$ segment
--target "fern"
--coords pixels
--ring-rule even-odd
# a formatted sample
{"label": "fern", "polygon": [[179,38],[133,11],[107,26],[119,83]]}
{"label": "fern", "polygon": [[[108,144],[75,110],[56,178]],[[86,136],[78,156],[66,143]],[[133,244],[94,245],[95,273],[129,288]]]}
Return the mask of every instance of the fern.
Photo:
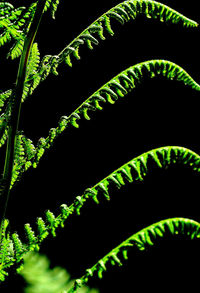
{"label": "fern", "polygon": [[[80,59],[79,50],[81,45],[86,44],[89,49],[93,49],[93,45],[99,45],[99,42],[95,34],[97,34],[101,40],[105,39],[104,35],[104,31],[111,35],[115,34],[114,33],[111,27],[111,20],[113,18],[122,24],[131,20],[135,20],[137,16],[142,14],[148,18],[158,19],[161,21],[170,22],[174,24],[180,23],[180,24],[189,28],[198,26],[198,23],[186,17],[174,10],[165,5],[155,1],[147,0],[134,0],[122,2],[105,13],[96,20],[81,33],[68,45],[57,55],[48,55],[44,56],[40,63],[39,67],[36,74],[32,78],[32,83],[34,83],[31,88],[29,94],[32,94],[33,90],[39,85],[41,81],[45,80],[50,73],[58,75],[57,69],[59,65],[64,62],[71,67],[72,65],[72,56],[79,60]],[[46,3],[46,11],[49,7],[53,16],[58,6],[59,1],[49,0]],[[22,48],[19,41],[16,45],[17,54],[15,54],[15,50],[13,47],[13,58],[19,55]],[[33,7],[31,9],[36,8],[33,4]],[[32,9],[31,12],[31,16],[33,12]],[[19,51],[17,48],[20,46]]]}
{"label": "fern", "polygon": [[[145,77],[152,78],[162,75],[168,79],[173,80],[181,81],[185,84],[198,91],[200,90],[200,87],[183,68],[169,61],[163,60],[151,60],[149,61],[143,62],[133,66],[123,71],[104,85],[87,99],[74,111],[68,116],[62,116],[60,119],[56,128],[50,128],[49,135],[45,138],[41,137],[35,147],[31,141],[32,149],[29,153],[32,159],[25,160],[21,163],[24,167],[19,172],[14,174],[12,180],[12,186],[16,180],[17,181],[19,176],[30,167],[36,168],[45,151],[49,149],[53,144],[56,138],[65,130],[70,126],[77,128],[79,127],[78,121],[82,118],[90,120],[89,112],[103,109],[102,104],[107,102],[113,104],[120,98],[122,98],[132,91],[136,87],[140,84]],[[38,50],[37,49],[36,58],[38,61],[39,55]],[[38,62],[36,62],[36,67],[38,66]],[[24,92],[22,97],[25,97]]]}
{"label": "fern", "polygon": [[132,247],[136,248],[140,250],[144,250],[148,247],[154,245],[158,238],[162,238],[167,234],[171,234],[175,236],[178,234],[187,235],[188,238],[193,239],[200,239],[200,223],[189,219],[179,218],[173,218],[158,222],[144,229],[133,235],[118,246],[101,259],[93,266],[91,268],[87,269],[85,274],[81,278],[76,280],[74,286],[67,292],[69,293],[76,292],[77,290],[88,282],[88,280],[96,275],[100,278],[104,277],[102,276],[103,272],[107,270],[107,266],[110,262],[113,266],[114,265],[122,266],[122,257],[126,260],[128,259],[127,253]]}
{"label": "fern", "polygon": [[7,3],[7,7],[0,19],[0,27],[1,31],[0,40],[0,45],[4,45],[12,40],[16,41],[14,46],[10,49],[8,56],[12,56],[12,59],[21,55],[24,37],[27,32],[27,30],[30,25],[31,19],[34,13],[36,5],[35,4],[31,5],[27,9],[24,7],[20,7],[16,9],[11,4]]}
{"label": "fern", "polygon": [[[92,187],[86,189],[82,196],[76,196],[74,201],[69,207],[66,204],[60,205],[61,213],[56,217],[51,211],[47,210],[45,219],[38,217],[36,223],[37,231],[33,230],[29,223],[25,225],[26,243],[22,241],[17,233],[12,233],[13,249],[12,261],[9,260],[9,267],[17,263],[21,263],[24,256],[28,251],[38,250],[42,242],[49,236],[50,232],[54,238],[56,235],[56,229],[59,227],[64,227],[64,223],[71,215],[75,214],[80,215],[80,211],[90,198],[99,204],[99,200],[98,196],[103,196],[108,200],[110,200],[110,190],[114,187],[119,189],[127,183],[132,183],[139,181],[143,181],[144,179],[150,171],[152,167],[167,169],[170,166],[179,164],[188,166],[195,172],[200,173],[200,156],[188,149],[181,147],[163,147],[145,153],[135,158],[122,166],[103,179]],[[20,155],[23,155],[23,151],[19,151]]]}
{"label": "fern", "polygon": [[102,104],[107,102],[113,105],[118,99],[123,97],[133,90],[146,77],[154,78],[161,75],[171,80],[176,80],[181,81],[185,84],[198,91],[200,90],[200,86],[196,83],[184,69],[177,65],[169,61],[163,60],[150,60],[130,67],[122,72],[118,75],[113,78],[93,94],[87,99],[74,111],[68,116],[62,116],[59,121],[58,126],[50,129],[49,134],[46,138],[41,138],[38,142],[36,149],[36,153],[33,159],[33,167],[35,168],[38,164],[46,149],[49,149],[52,145],[57,136],[61,134],[64,130],[70,126],[77,128],[80,127],[78,123],[81,118],[85,118],[86,120],[90,120],[89,112],[103,109]]}
{"label": "fern", "polygon": [[[3,3],[2,1],[0,9],[0,47],[13,40],[14,40],[14,45],[9,49],[8,57],[14,59],[21,56],[23,48],[25,38],[29,30],[32,19],[35,12],[36,6],[36,2],[32,3],[29,7],[20,7],[15,9],[14,6],[7,2]],[[55,18],[55,13],[57,9],[59,4],[59,0],[48,0],[46,4],[45,11],[50,7],[51,13],[53,18]]]}
{"label": "fern", "polygon": [[[129,161],[98,182],[93,186],[85,189],[81,195],[76,195],[70,205],[64,204],[60,205],[60,212],[56,216],[51,210],[47,209],[42,217],[38,217],[33,228],[29,223],[24,225],[24,233],[13,232],[6,217],[8,201],[11,190],[15,183],[21,180],[22,175],[31,167],[36,168],[45,152],[53,146],[55,139],[69,127],[79,128],[79,119],[91,120],[91,112],[102,109],[105,103],[114,104],[126,96],[146,78],[152,78],[162,76],[168,79],[182,82],[196,91],[200,91],[200,85],[181,67],[173,62],[161,59],[150,60],[139,63],[124,70],[102,86],[86,99],[69,115],[61,117],[56,127],[50,129],[47,138],[41,137],[35,145],[19,128],[21,104],[50,74],[58,75],[58,66],[64,62],[71,67],[73,62],[72,57],[78,60],[80,59],[80,46],[86,44],[90,50],[99,44],[99,39],[104,41],[107,35],[114,36],[112,19],[121,24],[134,20],[140,15],[171,24],[179,24],[184,27],[195,28],[199,25],[194,21],[165,5],[151,0],[131,0],[122,2],[106,12],[97,19],[82,32],[57,55],[47,55],[41,56],[38,44],[35,39],[43,14],[48,10],[54,20],[60,0],[39,0],[26,7],[15,8],[12,4],[5,2],[0,2],[0,46],[11,43],[7,57],[13,59],[20,57],[19,67],[15,84],[12,89],[0,91],[0,147],[7,143],[5,161],[1,178],[0,195],[0,281],[4,281],[9,272],[13,269],[26,278],[30,283],[30,275],[33,279],[32,292],[41,290],[41,280],[49,284],[55,277],[56,281],[55,290],[66,290],[70,293],[75,292],[92,278],[96,276],[102,278],[109,265],[122,265],[122,259],[128,260],[128,251],[134,247],[141,251],[156,244],[158,240],[169,234],[173,236],[185,235],[191,240],[200,238],[200,224],[192,219],[180,218],[175,218],[164,220],[143,229],[120,244],[87,270],[81,278],[76,280],[71,289],[65,287],[65,283],[54,270],[49,271],[49,263],[43,259],[39,267],[41,256],[30,258],[31,252],[39,250],[43,241],[50,236],[56,237],[59,227],[64,228],[65,222],[70,219],[72,215],[80,215],[81,210],[91,199],[98,204],[103,197],[109,201],[114,188],[120,189],[129,183],[143,182],[148,174],[155,169],[166,169],[172,166],[180,165],[191,169],[194,175],[200,173],[200,155],[189,149],[179,146],[169,146],[158,148],[148,151]],[[41,276],[35,275],[39,268]],[[82,290],[89,290],[85,286]],[[78,87],[78,79],[75,83]],[[43,287],[43,291],[48,289]]]}
{"label": "fern", "polygon": [[117,21],[122,24],[131,20],[131,19],[135,20],[136,17],[141,14],[149,18],[153,18],[158,19],[162,21],[174,23],[180,23],[184,26],[191,27],[196,27],[199,25],[197,23],[185,17],[179,13],[165,5],[155,1],[147,0],[139,1],[141,0],[132,0],[123,2],[114,7],[107,12],[101,16],[88,27],[75,39],[66,47],[58,54],[57,62],[53,63],[53,68],[57,66],[62,62],[65,61],[67,65],[72,66],[71,58],[73,54],[76,59],[80,59],[79,52],[79,46],[86,43],[89,49],[93,49],[93,45],[98,45],[98,41],[94,34],[97,33],[100,39],[104,40],[105,38],[103,34],[105,29],[108,34],[113,35],[114,33],[111,27],[111,19],[115,19]]}

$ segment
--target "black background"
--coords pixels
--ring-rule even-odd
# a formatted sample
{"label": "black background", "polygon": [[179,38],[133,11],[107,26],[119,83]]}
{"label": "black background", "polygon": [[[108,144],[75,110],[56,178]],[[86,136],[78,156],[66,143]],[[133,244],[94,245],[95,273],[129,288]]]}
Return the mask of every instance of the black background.
{"label": "black background", "polygon": [[[92,186],[121,165],[142,153],[154,148],[169,145],[180,145],[199,152],[199,93],[177,82],[159,78],[152,80],[147,80],[130,94],[113,105],[105,105],[104,110],[93,113],[90,122],[81,120],[79,129],[68,129],[56,141],[53,148],[45,154],[37,169],[28,171],[13,190],[10,198],[7,215],[10,219],[11,229],[22,234],[23,224],[28,222],[34,225],[36,217],[44,215],[44,211],[48,209],[58,214],[60,204],[72,202],[75,196],[82,194],[85,188]],[[166,59],[181,65],[198,83],[199,79],[199,29],[191,29],[183,28],[179,25],[170,25],[141,17],[122,26],[113,20],[114,38],[105,33],[106,39],[91,51],[84,46],[80,49],[81,61],[73,60],[73,68],[61,64],[58,77],[50,76],[23,105],[21,114],[20,129],[36,143],[41,136],[47,137],[50,127],[56,127],[60,116],[69,114],[97,89],[114,76],[131,65],[150,59]],[[112,191],[110,203],[103,199],[98,207],[94,202],[82,209],[81,217],[74,217],[66,223],[65,229],[59,231],[56,238],[43,244],[41,251],[50,257],[52,266],[60,265],[66,268],[73,278],[80,277],[86,268],[91,266],[113,248],[135,232],[157,221],[172,217],[186,217],[199,221],[199,184],[199,176],[188,169],[179,167],[159,172],[155,171],[147,177],[144,183],[130,184],[118,191]],[[160,293],[164,288],[174,292],[180,292],[185,289],[195,289],[198,281],[199,243],[181,239],[166,239],[153,248],[143,252],[133,251],[123,268],[115,268],[106,273],[103,281],[93,280],[89,285],[99,287],[100,292],[135,292],[136,288],[142,292],[149,290]],[[117,5],[118,1],[99,1],[92,4],[88,0],[78,3],[74,1],[61,1],[55,21],[45,14],[37,39],[41,55],[58,53],[84,29],[112,6]],[[196,0],[192,0],[188,3],[179,0],[172,1],[161,1],[194,20],[199,21],[199,5]],[[4,70],[0,81],[2,90],[12,87],[15,81],[18,61],[5,61],[1,58],[1,65]],[[10,292],[9,280],[18,289],[14,292],[21,292],[20,281],[17,277],[12,277],[2,286],[2,292]],[[5,149],[0,150],[2,158]],[[3,57],[6,49],[1,49]]]}

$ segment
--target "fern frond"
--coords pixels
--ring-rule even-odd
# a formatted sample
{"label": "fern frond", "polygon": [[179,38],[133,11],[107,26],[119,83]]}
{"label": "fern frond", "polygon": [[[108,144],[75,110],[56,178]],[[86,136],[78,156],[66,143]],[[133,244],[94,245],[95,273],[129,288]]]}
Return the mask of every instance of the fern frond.
{"label": "fern frond", "polygon": [[[130,67],[113,78],[88,98],[72,113],[68,116],[62,116],[59,121],[57,127],[49,129],[49,135],[45,138],[43,137],[39,139],[36,148],[31,141],[23,135],[23,141],[29,143],[29,150],[27,150],[26,158],[20,166],[18,164],[14,166],[14,170],[12,182],[13,187],[14,182],[18,180],[22,173],[32,166],[36,168],[45,151],[51,147],[58,135],[60,135],[67,127],[72,126],[76,128],[80,127],[77,121],[83,118],[90,120],[89,111],[103,110],[102,103],[107,103],[113,104],[120,98],[125,96],[131,91],[146,77],[153,78],[160,75],[172,80],[182,81],[185,84],[196,90],[200,91],[200,85],[194,81],[190,75],[182,68],[174,63],[164,60],[150,60]],[[7,132],[5,132],[0,143],[0,145],[4,143],[7,137]],[[38,60],[39,51],[36,49],[36,60]],[[38,63],[37,61],[33,68],[37,68]],[[31,88],[27,86],[28,92]],[[36,44],[34,48],[37,48]],[[24,92],[24,98],[25,96],[25,90]]]}
{"label": "fern frond", "polygon": [[102,180],[94,186],[92,188],[86,189],[84,194],[82,197],[82,202],[85,202],[87,198],[92,198],[96,202],[98,202],[97,195],[102,194],[106,199],[110,199],[109,189],[113,186],[120,188],[128,182],[143,181],[148,172],[150,172],[152,166],[159,168],[167,168],[171,165],[176,164],[180,164],[189,166],[195,171],[200,172],[200,156],[188,149],[181,147],[172,147],[163,147],[149,151],[137,157],[125,164],[121,167]]}
{"label": "fern frond", "polygon": [[[198,23],[190,19],[167,6],[158,2],[150,0],[128,0],[130,1],[125,1],[112,8],[97,19],[89,26],[57,55],[48,55],[44,56],[39,65],[37,72],[32,77],[31,86],[27,84],[23,94],[26,96],[31,94],[41,81],[45,80],[51,72],[52,74],[58,75],[57,69],[60,63],[65,62],[67,65],[72,66],[72,55],[77,59],[80,59],[79,51],[80,45],[86,44],[91,50],[94,45],[98,45],[99,42],[96,35],[97,34],[103,41],[105,38],[103,34],[105,30],[112,36],[114,33],[111,27],[110,21],[113,18],[122,23],[126,22],[132,19],[134,20],[136,16],[141,14],[149,18],[155,18],[159,20],[176,24],[176,23],[180,23],[184,26],[189,27],[197,27]],[[30,24],[30,20],[35,10],[35,2],[26,10],[22,19],[28,18],[26,30],[21,24],[19,34],[13,27],[13,33],[11,34],[5,30],[0,37],[0,44],[4,44],[12,39],[12,35],[16,34],[18,37],[23,34],[26,35]],[[16,37],[16,43],[8,55],[13,58],[18,57],[21,53],[24,36],[20,39]],[[59,0],[48,0],[46,3],[46,10],[50,7],[57,7]],[[2,26],[7,27],[9,23],[3,23]],[[11,24],[8,28],[12,29]],[[5,22],[7,21],[3,20],[1,21]]]}
{"label": "fern frond", "polygon": [[49,209],[46,213],[45,220],[40,217],[36,221],[37,231],[35,232],[29,224],[25,225],[26,242],[22,241],[17,233],[11,234],[14,246],[12,254],[13,261],[8,265],[10,266],[15,263],[20,263],[26,253],[39,248],[44,239],[51,233],[55,238],[56,234],[56,229],[59,227],[64,227],[64,222],[68,219],[70,215],[75,214],[79,215],[82,207],[83,207],[89,198],[99,203],[98,196],[103,195],[108,201],[110,198],[110,191],[113,187],[120,188],[128,182],[132,182],[143,181],[148,172],[150,172],[152,166],[165,169],[172,165],[179,164],[188,166],[189,168],[198,173],[200,172],[200,156],[191,150],[181,147],[174,147],[170,146],[168,147],[164,147],[152,150],[137,157],[125,164],[92,187],[85,190],[82,196],[76,196],[74,201],[69,207],[66,204],[60,205],[61,213],[56,217]]}
{"label": "fern frond", "polygon": [[[71,56],[75,55],[76,59],[81,59],[78,53],[80,45],[86,44],[89,49],[93,49],[93,45],[98,45],[99,42],[97,38],[96,34],[103,40],[105,39],[104,34],[105,29],[109,35],[113,35],[114,33],[111,27],[111,19],[115,18],[114,19],[122,24],[131,20],[135,20],[137,16],[142,14],[148,18],[152,18],[157,19],[163,22],[169,22],[175,24],[179,23],[184,26],[189,27],[197,27],[198,23],[188,18],[167,6],[158,2],[150,0],[132,0],[128,1],[125,1],[112,8],[97,19],[80,34],[67,46],[57,55],[57,66],[64,61],[67,65],[72,66]],[[51,60],[50,58],[49,62],[49,66],[52,67]]]}
{"label": "fern frond", "polygon": [[87,283],[90,278],[96,275],[101,279],[103,272],[107,270],[108,264],[122,266],[123,259],[128,260],[127,252],[132,248],[136,248],[140,250],[145,250],[146,248],[155,244],[157,239],[161,239],[167,235],[173,235],[175,238],[178,235],[184,235],[192,240],[200,238],[200,223],[189,219],[181,218],[173,218],[171,219],[163,220],[145,228],[130,237],[108,253],[108,254],[98,261],[95,265],[90,268],[86,270],[85,274],[79,279],[76,280],[73,287],[67,293],[72,293],[77,291],[81,287]]}
{"label": "fern frond", "polygon": [[42,143],[38,141],[38,146],[36,149],[37,154],[33,161],[33,167],[36,167],[40,159],[45,152],[45,150],[49,149],[52,145],[57,136],[61,134],[67,127],[72,126],[78,129],[79,125],[78,123],[81,118],[84,118],[90,120],[89,112],[91,111],[102,110],[103,108],[102,104],[107,102],[113,105],[119,98],[123,97],[133,90],[145,77],[152,78],[159,76],[163,76],[167,78],[167,79],[181,81],[185,84],[198,91],[200,90],[200,85],[194,81],[190,75],[181,67],[172,62],[164,60],[150,60],[130,67],[119,74],[113,78],[99,89],[87,99],[72,113],[68,116],[62,116],[60,119],[56,128],[52,128],[49,132],[49,134],[46,138],[42,138]]}
{"label": "fern frond", "polygon": [[[80,210],[88,199],[90,198],[97,202],[98,202],[97,195],[103,194],[109,201],[110,197],[110,188],[116,187],[120,188],[128,182],[143,181],[148,172],[150,172],[152,166],[159,168],[167,168],[171,165],[176,164],[180,164],[185,165],[191,168],[196,172],[200,172],[200,156],[192,151],[182,147],[164,147],[152,150],[137,157],[125,164],[121,167],[113,172],[94,186],[85,190],[84,194],[81,196],[77,196],[74,201],[69,207],[66,205],[61,205],[61,213],[57,218],[48,210],[46,215],[47,223],[42,220],[42,231],[38,234],[42,234],[38,237],[44,239],[43,235],[47,236],[49,230],[55,237],[55,229],[60,226],[62,226],[65,220],[73,213],[80,214]],[[33,246],[33,239],[31,239],[32,244]]]}

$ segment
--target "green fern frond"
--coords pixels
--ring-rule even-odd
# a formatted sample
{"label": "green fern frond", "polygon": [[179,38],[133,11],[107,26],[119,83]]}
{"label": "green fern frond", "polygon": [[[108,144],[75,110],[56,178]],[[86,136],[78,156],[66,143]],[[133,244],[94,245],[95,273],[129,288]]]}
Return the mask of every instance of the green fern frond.
{"label": "green fern frond", "polygon": [[92,198],[96,202],[98,202],[97,196],[100,194],[104,195],[108,200],[110,199],[109,190],[111,186],[115,186],[119,189],[127,182],[143,181],[148,172],[151,170],[151,166],[154,166],[158,168],[162,168],[166,169],[173,164],[181,164],[189,166],[195,171],[200,172],[200,156],[188,149],[181,147],[162,147],[147,152],[137,157],[125,164],[121,167],[102,180],[97,184],[91,188],[87,189],[82,197],[83,203],[88,198]]}
{"label": "green fern frond", "polygon": [[[165,22],[169,22],[175,24],[179,23],[187,27],[197,27],[198,23],[188,18],[167,6],[158,2],[149,0],[132,0],[123,2],[112,8],[101,16],[90,25],[81,33],[68,45],[57,55],[48,55],[44,56],[40,63],[39,69],[38,70],[34,77],[35,81],[35,84],[31,92],[39,85],[41,81],[45,80],[50,73],[58,75],[57,68],[62,62],[66,63],[70,68],[72,65],[72,59],[73,55],[76,59],[80,60],[79,49],[81,45],[86,44],[89,49],[93,49],[93,45],[99,45],[98,37],[103,40],[105,39],[104,34],[105,29],[109,35],[113,35],[114,33],[111,27],[111,19],[114,18],[120,23],[124,23],[132,19],[134,20],[137,16],[141,14],[149,18],[155,18]],[[46,5],[46,9],[50,7],[55,2],[56,4],[58,0],[48,0]]]}
{"label": "green fern frond", "polygon": [[38,141],[38,146],[36,149],[37,154],[33,160],[33,167],[37,167],[40,159],[46,150],[50,148],[57,136],[61,134],[67,127],[72,126],[78,129],[79,125],[78,123],[81,118],[84,118],[90,121],[89,111],[103,110],[102,104],[107,102],[113,104],[120,98],[125,96],[137,86],[145,77],[152,78],[159,76],[163,76],[167,78],[167,79],[181,81],[185,84],[196,90],[200,91],[200,85],[193,80],[192,78],[184,69],[172,62],[164,60],[150,60],[130,67],[119,74],[113,78],[99,89],[81,104],[73,113],[68,116],[62,116],[60,119],[56,128],[52,128],[49,132],[49,134],[46,138],[42,138],[42,143]]}
{"label": "green fern frond", "polygon": [[[150,0],[132,0],[123,2],[112,8],[97,19],[57,55],[48,55],[44,56],[39,65],[37,72],[32,77],[31,86],[27,84],[23,94],[26,96],[31,94],[41,81],[45,80],[50,73],[58,75],[57,68],[60,63],[64,62],[70,66],[72,66],[72,55],[77,59],[80,59],[79,50],[80,45],[87,44],[88,48],[92,49],[94,45],[98,45],[99,42],[97,38],[96,33],[103,41],[105,38],[103,34],[105,29],[110,35],[114,35],[110,22],[112,18],[114,18],[121,23],[123,23],[136,18],[136,16],[141,14],[149,18],[155,18],[165,22],[170,22],[175,24],[180,23],[184,26],[189,27],[196,27],[198,26],[197,22],[193,21],[167,6],[158,2]],[[16,39],[16,43],[11,51],[8,55],[14,58],[20,55],[21,53],[23,38],[21,39]],[[35,10],[35,2],[25,11],[23,19],[27,18],[31,18]],[[3,44],[13,39],[10,33],[6,31],[0,37],[0,44]],[[48,0],[46,3],[46,10],[50,7],[57,7],[59,0]],[[28,28],[25,29],[21,24],[20,29],[23,30],[23,34],[26,35]],[[22,30],[19,34],[13,27],[13,34],[22,35]],[[4,26],[8,26],[8,24],[4,24]],[[13,26],[9,26],[11,30]],[[30,19],[28,22],[30,25]]]}
{"label": "green fern frond", "polygon": [[134,234],[111,251],[105,256],[101,259],[93,266],[91,268],[87,269],[85,273],[81,278],[76,280],[73,287],[67,293],[72,293],[77,291],[80,288],[87,283],[89,279],[95,275],[101,278],[104,271],[106,271],[108,264],[122,266],[123,262],[123,259],[127,260],[128,258],[127,254],[130,249],[134,247],[140,250],[145,250],[146,248],[155,244],[157,239],[160,239],[170,234],[176,237],[178,235],[184,235],[192,240],[200,238],[200,223],[189,219],[181,218],[173,218],[158,222],[148,227],[143,229],[137,233]]}
{"label": "green fern frond", "polygon": [[[182,147],[164,147],[152,150],[137,157],[125,164],[121,167],[113,172],[94,186],[85,190],[84,195],[75,197],[74,203],[69,206],[63,205],[61,207],[61,213],[57,218],[49,211],[46,212],[46,222],[40,218],[40,228],[38,228],[38,233],[35,240],[37,240],[35,244],[38,244],[38,234],[41,241],[48,236],[50,231],[55,237],[55,231],[57,227],[62,226],[65,220],[73,213],[80,214],[80,210],[88,199],[91,198],[96,202],[98,201],[97,196],[101,194],[106,197],[106,199],[110,200],[110,189],[114,187],[120,188],[128,182],[143,181],[148,172],[150,172],[152,166],[165,169],[174,164],[180,164],[185,165],[191,168],[196,172],[200,172],[200,156],[192,151]],[[29,240],[33,244],[34,237]]]}
{"label": "green fern frond", "polygon": [[85,190],[82,196],[76,196],[74,201],[69,207],[66,204],[60,205],[61,213],[56,217],[51,211],[47,210],[45,220],[40,217],[37,220],[36,226],[38,227],[36,233],[28,223],[25,226],[26,241],[24,242],[20,239],[17,233],[12,234],[13,246],[13,250],[12,254],[13,260],[9,265],[10,266],[15,263],[20,263],[26,253],[33,250],[38,250],[42,241],[51,233],[55,238],[56,234],[56,229],[59,227],[64,227],[64,223],[69,216],[73,214],[80,215],[80,210],[86,203],[88,199],[93,199],[96,203],[100,203],[98,197],[102,194],[108,201],[110,198],[110,191],[113,187],[120,188],[129,182],[143,181],[145,177],[152,167],[163,168],[165,169],[172,165],[179,164],[188,166],[189,168],[198,173],[200,172],[200,156],[191,150],[181,147],[168,147],[163,147],[149,151],[137,157],[125,164],[92,187]]}
{"label": "green fern frond", "polygon": [[[80,127],[77,121],[83,118],[90,120],[89,111],[103,110],[102,103],[107,103],[113,104],[120,98],[125,96],[137,86],[145,77],[152,78],[159,76],[165,76],[167,79],[181,81],[185,84],[196,90],[200,91],[200,85],[194,81],[190,75],[182,68],[174,63],[164,60],[150,60],[130,67],[113,78],[82,103],[73,113],[68,116],[62,116],[60,119],[56,128],[50,128],[49,135],[45,138],[40,138],[36,147],[33,145],[32,141],[27,138],[23,137],[30,145],[26,160],[24,160],[24,165],[20,164],[20,171],[18,165],[14,166],[14,170],[12,181],[12,186],[22,173],[32,166],[36,168],[45,151],[51,147],[58,135],[60,135],[67,127],[72,126],[76,128]],[[37,49],[37,45],[35,45],[36,52],[36,60],[38,60],[39,51]],[[7,136],[5,134],[2,138],[2,145],[5,141]],[[33,67],[37,69],[38,63],[38,61]],[[30,87],[27,87],[29,92]],[[25,98],[25,91],[24,96]]]}
{"label": "green fern frond", "polygon": [[[80,59],[78,52],[80,46],[86,43],[89,49],[93,49],[93,45],[98,45],[99,42],[96,36],[97,33],[101,40],[105,39],[104,35],[104,30],[106,30],[108,34],[113,35],[114,33],[111,27],[111,20],[113,18],[122,24],[131,20],[132,18],[134,21],[137,16],[142,14],[148,18],[152,18],[157,19],[163,22],[169,22],[175,24],[179,23],[184,26],[189,27],[196,27],[198,26],[197,22],[193,21],[181,14],[167,6],[158,2],[149,0],[132,0],[123,2],[112,8],[101,16],[96,20],[89,26],[76,38],[57,55],[57,65],[65,61],[67,65],[72,66],[71,56],[75,55],[76,59]],[[50,58],[49,63],[49,67],[53,66]]]}

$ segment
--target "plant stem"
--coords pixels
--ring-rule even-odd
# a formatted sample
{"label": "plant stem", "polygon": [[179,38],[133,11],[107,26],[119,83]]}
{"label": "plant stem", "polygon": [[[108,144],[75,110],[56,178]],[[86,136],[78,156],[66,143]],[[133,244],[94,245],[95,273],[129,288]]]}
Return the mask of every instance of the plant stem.
{"label": "plant stem", "polygon": [[18,129],[20,114],[21,106],[21,102],[24,86],[26,75],[27,65],[31,49],[33,43],[40,24],[44,9],[46,0],[38,0],[35,13],[28,33],[25,39],[23,50],[19,65],[17,77],[15,90],[13,92],[11,104],[11,116],[9,125],[7,146],[6,153],[2,183],[3,187],[2,185],[0,196],[0,215],[1,225],[3,222],[5,217],[10,190],[10,186],[12,177],[12,173],[14,160],[15,150],[15,142],[16,136]]}

